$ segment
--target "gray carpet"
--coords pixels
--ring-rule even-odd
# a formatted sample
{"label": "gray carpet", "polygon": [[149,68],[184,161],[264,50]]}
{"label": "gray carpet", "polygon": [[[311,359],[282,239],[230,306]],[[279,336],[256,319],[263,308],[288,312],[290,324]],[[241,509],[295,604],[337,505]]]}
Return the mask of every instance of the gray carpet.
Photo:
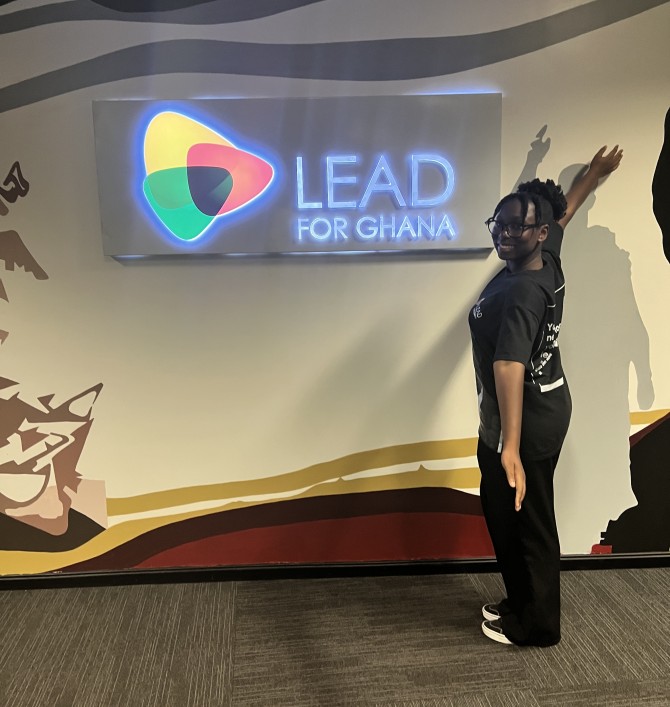
{"label": "gray carpet", "polygon": [[507,647],[491,642],[480,633],[480,604],[500,596],[499,577],[488,574],[307,580],[287,580],[0,591],[0,619],[4,637],[0,654],[0,703],[3,707],[64,706],[209,706],[395,705],[399,707],[466,706],[478,707],[529,706],[670,705],[670,568],[563,572],[563,642],[546,649]]}

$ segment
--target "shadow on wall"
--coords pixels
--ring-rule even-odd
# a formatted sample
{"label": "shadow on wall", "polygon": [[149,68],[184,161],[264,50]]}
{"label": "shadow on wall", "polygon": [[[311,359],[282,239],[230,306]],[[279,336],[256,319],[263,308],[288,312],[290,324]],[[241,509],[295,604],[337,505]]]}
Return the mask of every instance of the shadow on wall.
{"label": "shadow on wall", "polygon": [[[557,495],[562,498],[556,509],[563,553],[588,553],[612,525],[611,520],[643,495],[649,501],[661,492],[659,474],[648,475],[638,460],[637,483],[631,486],[629,464],[629,371],[632,363],[636,374],[638,405],[645,410],[653,404],[654,396],[650,366],[649,339],[638,309],[632,285],[629,254],[617,246],[614,233],[604,226],[588,226],[588,213],[595,203],[596,195],[592,193],[567,226],[562,252],[562,260],[566,278],[566,303],[561,346],[573,401],[573,410],[569,436],[560,461],[563,472],[556,476]],[[533,140],[517,184],[532,180],[552,144],[544,125]],[[630,545],[648,546],[627,522],[619,526],[619,539],[626,541],[625,550],[612,548],[613,552],[629,550]],[[557,181],[567,191],[586,165],[576,164],[564,168]],[[646,511],[652,518],[664,514],[661,505],[647,503]]]}
{"label": "shadow on wall", "polygon": [[[557,512],[564,553],[588,552],[600,539],[609,521],[636,502],[631,485],[629,467],[629,372],[632,364],[636,375],[638,406],[646,410],[653,404],[654,394],[650,365],[649,338],[638,309],[632,285],[630,254],[617,246],[614,232],[603,226],[588,226],[588,213],[597,198],[592,193],[567,228],[563,251],[563,263],[568,285],[566,291],[565,333],[561,341],[574,403],[571,426],[563,461],[569,473],[557,476],[557,483],[562,501]],[[559,182],[567,189],[585,165],[572,165],[561,172]]]}
{"label": "shadow on wall", "polygon": [[[613,552],[667,552],[670,548],[670,414],[634,435],[630,438],[630,469],[632,488],[638,503],[624,511],[618,519],[610,521],[601,543],[604,548]],[[666,259],[670,262],[670,109],[665,118],[663,144],[652,182],[653,210],[663,236],[663,248]]]}

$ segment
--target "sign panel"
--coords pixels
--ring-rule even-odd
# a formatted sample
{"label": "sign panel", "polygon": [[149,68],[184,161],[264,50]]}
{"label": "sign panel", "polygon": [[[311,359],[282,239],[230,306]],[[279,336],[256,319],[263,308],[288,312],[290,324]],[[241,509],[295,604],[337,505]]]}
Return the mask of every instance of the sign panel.
{"label": "sign panel", "polygon": [[490,237],[483,223],[500,194],[501,95],[495,94],[293,99],[232,99],[165,101],[94,101],[94,121],[104,253],[114,257],[199,254],[204,255],[395,252],[434,252],[491,248]]}

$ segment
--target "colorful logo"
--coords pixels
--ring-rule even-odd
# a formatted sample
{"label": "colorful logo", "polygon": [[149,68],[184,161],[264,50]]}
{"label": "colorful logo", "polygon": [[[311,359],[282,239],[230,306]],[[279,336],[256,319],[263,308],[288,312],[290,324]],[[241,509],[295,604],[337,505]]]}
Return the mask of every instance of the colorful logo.
{"label": "colorful logo", "polygon": [[274,169],[268,162],[258,156],[235,147],[232,142],[194,119],[175,112],[165,111],[155,116],[147,126],[144,142],[144,160],[146,175],[143,184],[143,191],[152,209],[163,224],[174,236],[183,241],[192,241],[199,237],[216,218],[240,209],[258,198],[269,187],[274,175]]}

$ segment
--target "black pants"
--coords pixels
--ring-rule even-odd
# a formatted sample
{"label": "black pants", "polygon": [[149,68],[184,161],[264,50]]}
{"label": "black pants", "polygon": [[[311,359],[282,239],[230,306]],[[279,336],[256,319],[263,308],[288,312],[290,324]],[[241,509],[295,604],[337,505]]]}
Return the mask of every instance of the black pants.
{"label": "black pants", "polygon": [[501,461],[501,455],[490,449],[479,440],[477,455],[482,476],[480,490],[483,510],[508,597],[501,604],[502,627],[505,634],[512,642],[521,645],[549,646],[560,642],[560,548],[554,510],[553,476],[559,454],[549,459],[529,460],[521,456],[526,476],[526,495],[519,512],[514,509],[515,490],[509,486]]}

